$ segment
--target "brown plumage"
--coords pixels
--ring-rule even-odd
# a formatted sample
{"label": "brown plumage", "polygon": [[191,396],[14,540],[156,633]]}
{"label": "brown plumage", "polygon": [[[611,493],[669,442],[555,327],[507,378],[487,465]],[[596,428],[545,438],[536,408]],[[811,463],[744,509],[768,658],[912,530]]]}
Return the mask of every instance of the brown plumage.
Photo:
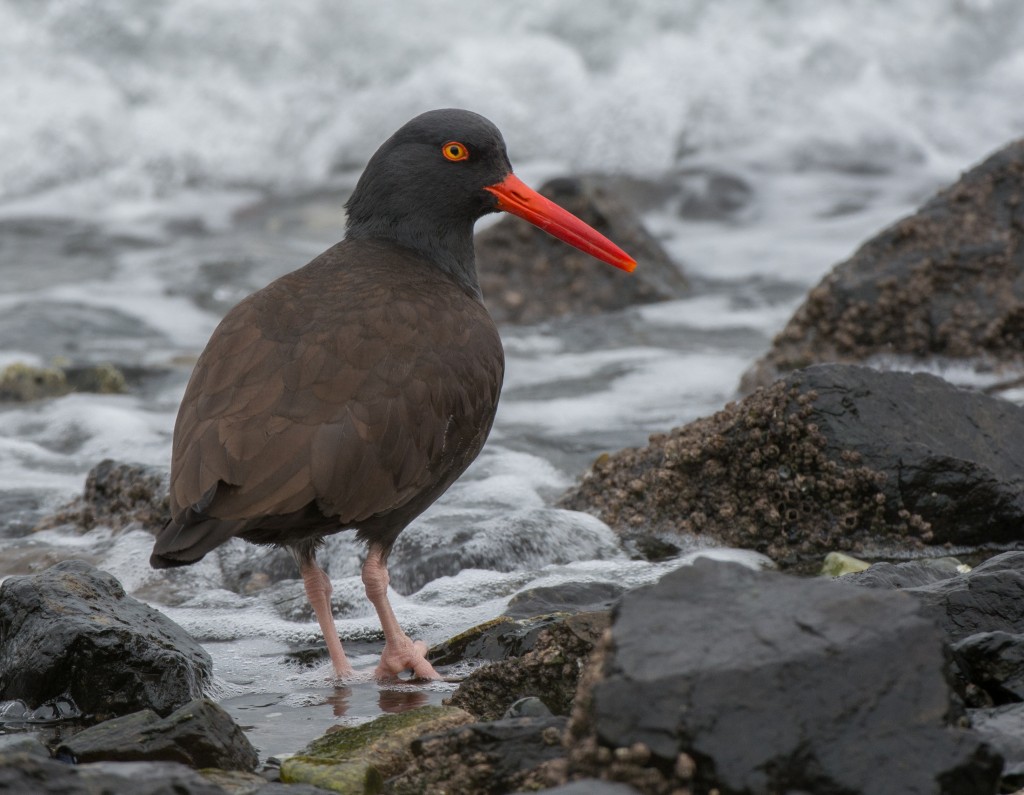
{"label": "brown plumage", "polygon": [[158,568],[191,564],[232,537],[293,550],[338,676],[352,672],[330,615],[331,582],[314,558],[323,536],[351,528],[370,546],[362,578],[385,632],[385,648],[377,674],[386,678],[409,668],[422,677],[437,677],[421,642],[414,643],[402,632],[387,600],[387,556],[399,533],[453,483],[480,452],[494,419],[505,365],[500,340],[479,293],[472,243],[473,223],[483,214],[505,209],[628,271],[636,264],[607,240],[521,183],[512,173],[500,134],[488,120],[463,110],[424,113],[401,128],[372,158],[351,197],[345,241],[239,303],[221,322],[198,361],[184,395],[174,431],[171,471],[171,522],[158,534],[150,564]]}
{"label": "brown plumage", "polygon": [[233,535],[258,543],[276,543],[285,535],[292,546],[346,528],[358,528],[360,538],[389,548],[404,526],[442,494],[478,454],[494,419],[503,373],[503,354],[497,331],[483,305],[414,253],[359,239],[343,241],[310,263],[244,300],[225,317],[197,364],[183,400],[174,435],[171,494],[174,534],[160,540],[159,555],[197,559]]}

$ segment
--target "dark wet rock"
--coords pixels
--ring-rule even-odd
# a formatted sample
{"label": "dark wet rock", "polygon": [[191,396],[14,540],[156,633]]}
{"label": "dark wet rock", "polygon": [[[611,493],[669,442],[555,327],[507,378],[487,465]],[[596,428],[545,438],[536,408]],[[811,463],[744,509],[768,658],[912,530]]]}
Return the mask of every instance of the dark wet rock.
{"label": "dark wet rock", "polygon": [[926,612],[935,618],[953,642],[981,632],[1004,632],[1012,634],[1024,634],[1024,552],[1006,552],[989,559],[968,572],[932,583],[903,589],[922,603]]}
{"label": "dark wet rock", "polygon": [[108,720],[86,729],[60,744],[56,750],[56,757],[76,763],[103,761],[175,761],[197,768],[212,767],[221,769],[252,771],[259,761],[257,753],[240,728],[225,710],[207,699],[198,699],[185,705],[163,719],[149,709]]}
{"label": "dark wet rock", "polygon": [[520,592],[511,599],[503,615],[515,618],[522,618],[560,612],[591,612],[609,610],[625,590],[623,586],[607,582],[571,582],[552,586],[547,586],[528,589]]}
{"label": "dark wet rock", "polygon": [[859,362],[878,354],[979,359],[1018,366],[1024,362],[1024,146],[1024,140],[1010,144],[962,176],[958,182],[936,195],[914,215],[903,219],[868,241],[848,260],[836,266],[810,294],[774,342],[770,352],[743,377],[743,391],[770,384],[781,373],[823,361]]}
{"label": "dark wet rock", "polygon": [[957,665],[967,681],[984,690],[994,704],[1024,701],[1024,634],[1012,634],[1001,630],[970,635],[953,644],[952,649]]}
{"label": "dark wet rock", "polygon": [[130,526],[140,526],[154,532],[166,525],[170,518],[169,497],[169,472],[164,469],[141,464],[126,463],[105,459],[91,469],[86,479],[83,495],[40,523],[40,528],[71,524],[86,532],[97,526],[106,526],[118,531]]}
{"label": "dark wet rock", "polygon": [[419,737],[411,746],[411,759],[404,771],[387,781],[387,791],[393,795],[418,795],[456,792],[462,795],[488,795],[492,793],[530,790],[557,782],[564,776],[564,749],[560,740],[567,720],[560,717],[541,718],[512,718],[465,725],[442,732]]}
{"label": "dark wet rock", "polygon": [[920,586],[947,580],[960,574],[962,564],[952,558],[940,558],[938,559],[924,559],[897,563],[883,562],[875,563],[863,570],[843,576],[843,581],[867,587],[900,589]]}
{"label": "dark wet rock", "polygon": [[973,729],[1004,758],[1003,781],[1003,792],[1014,791],[1024,786],[1024,704],[1017,703],[988,709],[971,710],[970,716]]}
{"label": "dark wet rock", "polygon": [[649,446],[600,457],[583,480],[560,500],[564,507],[594,512],[622,536],[627,546],[650,559],[680,550],[689,534],[709,535],[723,544],[757,549],[785,566],[835,550],[858,551],[893,545],[906,550],[946,542],[963,545],[1017,541],[1024,516],[1024,407],[957,387],[931,375],[880,371],[849,365],[820,365],[794,373],[713,415],[651,438]]}
{"label": "dark wet rock", "polygon": [[353,727],[340,727],[309,744],[304,750],[283,761],[281,768],[281,779],[285,784],[304,783],[340,792],[379,792],[385,780],[407,769],[411,755],[411,745],[419,736],[444,731],[472,722],[472,717],[460,708],[428,706],[380,717],[368,723]]}
{"label": "dark wet rock", "polygon": [[101,719],[149,708],[164,716],[199,696],[211,675],[211,658],[193,638],[159,612],[127,595],[115,578],[81,561],[65,561],[37,575],[9,577],[0,586],[0,699],[22,699],[32,705],[68,695],[83,712]]}
{"label": "dark wet rock", "polygon": [[592,177],[551,179],[539,191],[574,214],[612,240],[636,259],[640,266],[630,275],[562,244],[540,230],[517,219],[503,219],[477,235],[475,242],[481,287],[490,313],[498,323],[532,323],[568,315],[588,315],[677,297],[686,291],[686,279],[654,238],[644,228],[632,209],[615,197],[615,190],[604,177]]}
{"label": "dark wet rock", "polygon": [[17,795],[130,795],[227,795],[225,790],[207,780],[199,773],[179,763],[167,762],[107,762],[83,765],[70,765],[53,759],[24,754],[0,754],[0,792]]}
{"label": "dark wet rock", "polygon": [[954,728],[958,714],[943,648],[944,638],[917,601],[905,594],[857,588],[838,581],[799,578],[700,558],[693,565],[668,574],[656,585],[626,593],[614,614],[612,628],[594,656],[574,707],[570,759],[573,772],[631,782],[643,791],[663,793],[694,783],[694,791],[856,793],[996,793],[1001,764],[975,732]]}
{"label": "dark wet rock", "polygon": [[460,707],[485,720],[497,720],[517,701],[526,697],[538,697],[554,715],[567,715],[571,707],[582,668],[608,624],[608,613],[582,613],[554,620],[539,633],[532,648],[518,657],[489,664],[474,671],[461,684],[448,703]]}
{"label": "dark wet rock", "polygon": [[532,647],[542,629],[554,622],[554,617],[544,617],[537,621],[514,620],[508,617],[500,616],[456,635],[431,648],[426,656],[434,665],[447,665],[462,661],[485,660],[501,660],[520,655],[526,650]]}

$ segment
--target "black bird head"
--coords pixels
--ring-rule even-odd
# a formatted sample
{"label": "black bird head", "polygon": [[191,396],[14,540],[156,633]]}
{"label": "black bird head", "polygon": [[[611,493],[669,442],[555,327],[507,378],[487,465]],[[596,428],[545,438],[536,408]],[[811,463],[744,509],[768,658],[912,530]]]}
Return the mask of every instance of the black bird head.
{"label": "black bird head", "polygon": [[476,281],[472,244],[472,228],[476,220],[487,213],[505,210],[521,217],[570,244],[624,270],[632,271],[636,264],[626,253],[574,216],[526,186],[513,173],[501,133],[488,119],[467,110],[446,109],[426,112],[409,121],[379,147],[370,160],[346,206],[348,213],[347,236],[385,238],[419,251],[442,268],[475,287]]}

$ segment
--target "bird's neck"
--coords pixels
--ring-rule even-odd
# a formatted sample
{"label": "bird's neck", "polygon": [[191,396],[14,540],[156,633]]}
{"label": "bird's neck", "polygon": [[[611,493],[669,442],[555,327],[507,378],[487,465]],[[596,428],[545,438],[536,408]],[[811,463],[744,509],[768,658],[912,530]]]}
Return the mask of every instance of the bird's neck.
{"label": "bird's neck", "polygon": [[355,221],[350,218],[346,231],[346,238],[361,239],[380,239],[401,245],[418,253],[456,282],[460,287],[477,300],[482,300],[475,264],[472,223],[440,226],[429,223],[421,224],[410,223],[406,218],[400,224],[384,216],[371,219]]}

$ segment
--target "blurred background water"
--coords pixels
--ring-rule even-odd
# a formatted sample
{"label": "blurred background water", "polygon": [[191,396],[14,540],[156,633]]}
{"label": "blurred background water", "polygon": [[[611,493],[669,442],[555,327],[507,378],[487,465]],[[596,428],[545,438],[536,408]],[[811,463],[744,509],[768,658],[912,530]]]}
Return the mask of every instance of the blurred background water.
{"label": "blurred background water", "polygon": [[[960,172],[1024,131],[1024,5],[1016,0],[857,0],[829,4],[804,0],[574,0],[542,4],[315,0],[232,2],[225,0],[0,0],[0,364],[111,363],[136,374],[126,395],[73,394],[33,403],[0,405],[0,577],[37,569],[67,556],[87,556],[204,641],[215,657],[222,698],[241,716],[264,755],[294,751],[329,724],[441,698],[445,691],[359,685],[337,692],[315,672],[281,663],[283,652],[316,639],[313,622],[281,612],[281,592],[235,593],[212,557],[180,574],[151,571],[147,532],[29,532],[37,518],[79,493],[86,472],[103,457],[167,466],[173,417],[192,363],[224,311],[247,293],[307,261],[342,236],[344,197],[377,145],[412,115],[433,107],[466,107],[488,116],[503,130],[517,174],[536,187],[551,176],[602,171],[709,193],[715,175],[740,188],[738,201],[687,208],[670,190],[636,206],[693,284],[686,298],[608,315],[504,329],[508,366],[504,396],[489,446],[462,482],[409,529],[410,544],[472,546],[476,567],[458,572],[400,571],[396,608],[407,629],[433,643],[502,611],[510,596],[531,585],[581,580],[640,584],[676,565],[629,562],[600,521],[548,507],[596,456],[714,411],[733,397],[741,373],[766,347],[812,284],[870,235],[910,211]],[[339,624],[365,665],[371,664],[375,624],[357,579],[359,547],[339,536],[325,555],[341,599],[352,601]]]}

